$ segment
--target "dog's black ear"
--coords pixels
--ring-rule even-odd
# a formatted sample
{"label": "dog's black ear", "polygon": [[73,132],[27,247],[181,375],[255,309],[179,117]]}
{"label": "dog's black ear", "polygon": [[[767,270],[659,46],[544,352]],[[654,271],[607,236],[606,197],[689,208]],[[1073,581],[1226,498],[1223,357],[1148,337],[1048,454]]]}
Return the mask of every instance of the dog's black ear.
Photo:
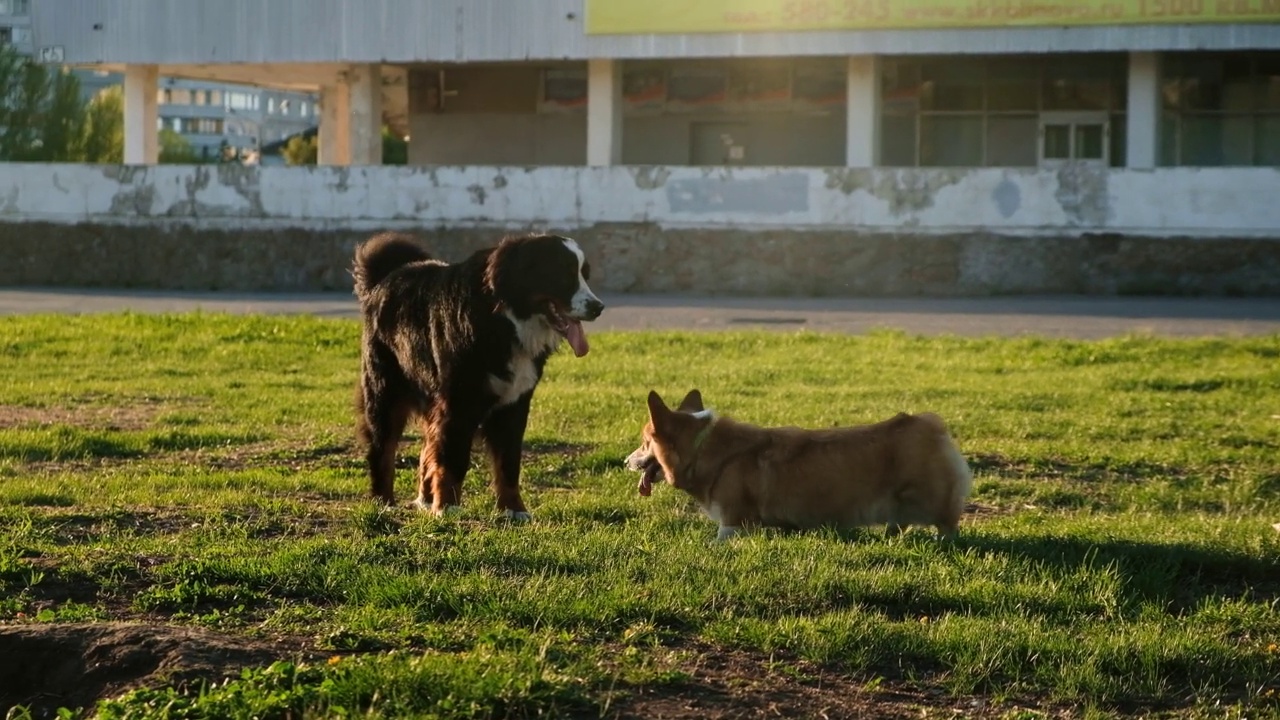
{"label": "dog's black ear", "polygon": [[484,281],[485,288],[504,306],[509,308],[519,317],[526,317],[531,313],[532,293],[530,284],[531,274],[528,267],[528,253],[524,252],[525,245],[520,238],[505,238],[490,254],[485,268]]}
{"label": "dog's black ear", "polygon": [[700,412],[705,409],[699,389],[691,389],[681,402],[677,409],[682,412]]}
{"label": "dog's black ear", "polygon": [[659,418],[664,418],[670,411],[656,391],[651,390],[648,396],[648,406],[650,417],[653,421]]}

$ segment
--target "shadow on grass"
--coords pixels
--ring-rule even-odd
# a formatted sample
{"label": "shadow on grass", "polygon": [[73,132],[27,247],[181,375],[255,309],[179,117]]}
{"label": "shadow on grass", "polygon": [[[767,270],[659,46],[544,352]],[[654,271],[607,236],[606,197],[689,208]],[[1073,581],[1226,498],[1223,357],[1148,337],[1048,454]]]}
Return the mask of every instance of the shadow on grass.
{"label": "shadow on grass", "polygon": [[1056,459],[1044,459],[1030,460],[1009,458],[1003,455],[986,453],[974,453],[965,455],[974,474],[992,476],[1002,479],[1024,479],[1029,478],[1063,480],[1093,483],[1115,482],[1120,483],[1140,483],[1155,479],[1183,480],[1193,476],[1194,472],[1189,468],[1142,461],[1080,463]]}
{"label": "shadow on grass", "polygon": [[1123,579],[1128,608],[1136,611],[1142,603],[1155,603],[1174,613],[1195,608],[1204,599],[1218,597],[1249,598],[1257,602],[1268,603],[1280,598],[1280,557],[1263,555],[1255,556],[1233,551],[1183,543],[1146,542],[1117,539],[1096,540],[1083,538],[1046,536],[1029,536],[1010,538],[971,535],[957,540],[956,548],[972,548],[982,552],[1002,553],[1036,561],[1066,571],[1087,568],[1114,567]]}

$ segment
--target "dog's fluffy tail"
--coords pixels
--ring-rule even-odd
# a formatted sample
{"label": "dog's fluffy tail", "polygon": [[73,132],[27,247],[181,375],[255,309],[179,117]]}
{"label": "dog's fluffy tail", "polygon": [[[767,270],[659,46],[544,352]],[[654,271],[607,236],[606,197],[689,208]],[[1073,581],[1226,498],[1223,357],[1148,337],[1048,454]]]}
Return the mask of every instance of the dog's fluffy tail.
{"label": "dog's fluffy tail", "polygon": [[430,255],[426,251],[414,238],[405,234],[388,232],[376,235],[357,247],[352,270],[355,283],[355,294],[360,297],[365,295],[395,270],[410,263],[430,259]]}
{"label": "dog's fluffy tail", "polygon": [[952,490],[952,503],[958,512],[962,512],[972,489],[973,477],[972,471],[953,440],[947,437],[945,453],[952,466],[956,482]]}
{"label": "dog's fluffy tail", "polygon": [[954,482],[952,487],[951,504],[958,518],[962,512],[968,498],[972,490],[973,475],[971,469],[952,438],[943,420],[934,413],[923,413],[919,416],[933,426],[939,434],[938,440],[942,445],[942,450],[948,462]]}

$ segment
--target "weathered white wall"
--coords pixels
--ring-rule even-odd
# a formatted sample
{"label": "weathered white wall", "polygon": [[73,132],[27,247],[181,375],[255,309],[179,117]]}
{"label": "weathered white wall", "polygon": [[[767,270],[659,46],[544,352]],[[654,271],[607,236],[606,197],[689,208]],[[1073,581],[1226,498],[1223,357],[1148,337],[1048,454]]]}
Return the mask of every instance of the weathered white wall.
{"label": "weathered white wall", "polygon": [[1224,237],[1280,237],[1280,168],[1123,170],[759,168],[715,169],[679,167],[455,167],[249,168],[233,166],[97,166],[50,164],[0,164],[0,221],[127,223],[177,221],[198,227],[251,228],[540,227],[567,230],[604,223],[647,224],[663,228],[847,230],[932,236],[973,230],[1008,235],[1063,237],[1095,232],[1161,236]]}

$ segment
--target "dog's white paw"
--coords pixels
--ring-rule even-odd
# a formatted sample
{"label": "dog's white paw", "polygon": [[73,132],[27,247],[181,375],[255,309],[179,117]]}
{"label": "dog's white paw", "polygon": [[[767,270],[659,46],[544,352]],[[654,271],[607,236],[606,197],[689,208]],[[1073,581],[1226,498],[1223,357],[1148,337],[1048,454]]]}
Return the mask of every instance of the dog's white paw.
{"label": "dog's white paw", "polygon": [[502,514],[504,518],[513,522],[523,523],[532,521],[531,515],[526,511],[516,511],[509,509],[505,509]]}
{"label": "dog's white paw", "polygon": [[722,542],[728,540],[740,533],[741,529],[736,526],[721,526],[718,531],[716,540]]}
{"label": "dog's white paw", "polygon": [[455,516],[463,512],[461,505],[449,505],[442,509],[443,510],[434,508],[431,502],[425,501],[421,498],[413,500],[412,507],[420,511],[428,513],[438,517],[448,517]]}

